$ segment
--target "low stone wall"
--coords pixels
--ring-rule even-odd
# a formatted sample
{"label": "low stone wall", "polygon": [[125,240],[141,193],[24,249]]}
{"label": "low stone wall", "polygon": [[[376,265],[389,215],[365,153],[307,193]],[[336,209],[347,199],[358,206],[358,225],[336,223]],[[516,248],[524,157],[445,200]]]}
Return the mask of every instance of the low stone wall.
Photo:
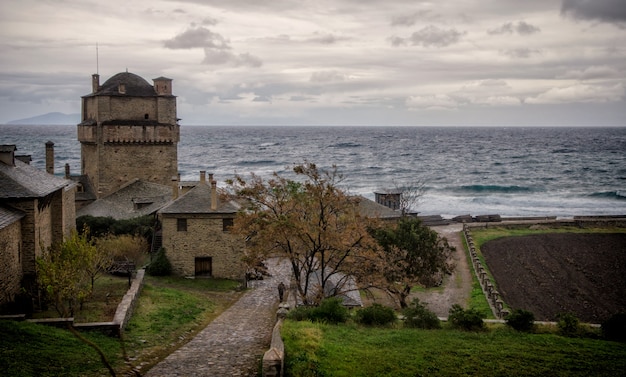
{"label": "low stone wall", "polygon": [[281,306],[277,312],[277,320],[272,332],[272,337],[269,351],[268,349],[265,353],[262,360],[262,377],[282,377],[284,374],[284,361],[285,357],[284,348],[284,343],[281,334],[281,330],[283,323],[288,311],[288,306],[281,305]]}
{"label": "low stone wall", "polygon": [[118,306],[114,317],[113,322],[119,325],[120,331],[124,329],[129,321],[144,283],[145,269],[138,270],[135,278],[132,282],[130,289],[127,292]]}
{"label": "low stone wall", "polygon": [[[112,322],[74,323],[74,318],[56,318],[34,319],[25,319],[29,322],[40,324],[50,325],[60,327],[66,327],[68,324],[79,330],[98,330],[110,335],[119,336],[129,321],[144,283],[145,270],[141,269],[137,271],[135,279],[133,280],[129,289],[118,306]],[[12,316],[3,316],[0,319],[24,320],[25,315],[14,315]]]}
{"label": "low stone wall", "polygon": [[494,282],[492,282],[477,254],[476,249],[470,230],[470,227],[466,223],[463,228],[463,232],[469,251],[474,272],[480,283],[484,294],[491,307],[493,313],[496,318],[504,318],[510,313],[504,309],[504,303],[501,299],[499,293],[496,289]]}

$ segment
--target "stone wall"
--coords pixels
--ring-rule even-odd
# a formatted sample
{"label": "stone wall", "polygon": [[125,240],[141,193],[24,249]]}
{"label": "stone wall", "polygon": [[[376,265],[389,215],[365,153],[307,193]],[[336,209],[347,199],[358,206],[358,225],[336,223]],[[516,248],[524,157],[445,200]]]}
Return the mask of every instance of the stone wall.
{"label": "stone wall", "polygon": [[[162,218],[163,244],[167,256],[171,263],[175,274],[183,276],[195,276],[195,257],[212,257],[212,277],[242,280],[245,274],[245,269],[242,259],[244,251],[244,242],[241,238],[223,230],[223,214],[204,215],[181,215],[173,216],[167,215]],[[187,218],[187,231],[177,231],[177,218]],[[234,217],[234,213],[230,217]]]}
{"label": "stone wall", "polygon": [[22,270],[25,275],[35,275],[35,259],[43,254],[41,253],[52,245],[53,240],[52,227],[52,207],[49,203],[45,203],[46,199],[26,199],[28,200],[15,201],[10,204],[23,212],[27,215],[22,219]]}
{"label": "stone wall", "polygon": [[22,267],[21,262],[22,244],[21,221],[18,220],[0,230],[0,298],[0,306],[14,301],[15,295],[19,293],[22,276]]}

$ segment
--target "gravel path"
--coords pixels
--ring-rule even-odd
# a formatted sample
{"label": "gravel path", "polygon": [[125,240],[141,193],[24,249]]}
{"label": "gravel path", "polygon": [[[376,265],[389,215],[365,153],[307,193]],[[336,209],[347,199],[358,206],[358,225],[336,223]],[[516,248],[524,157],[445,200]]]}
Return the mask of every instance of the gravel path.
{"label": "gravel path", "polygon": [[147,372],[145,376],[149,377],[202,376],[257,376],[261,358],[269,345],[278,302],[277,286],[281,280],[288,284],[291,271],[288,263],[271,260],[266,263],[272,278],[249,282],[250,291],[212,322],[189,342],[170,355]]}
{"label": "gravel path", "polygon": [[440,317],[447,317],[450,307],[454,304],[458,304],[463,307],[467,307],[471,292],[472,286],[472,272],[468,263],[461,237],[461,232],[463,228],[463,224],[453,224],[445,226],[437,226],[431,228],[447,239],[450,245],[455,247],[456,251],[453,255],[454,261],[456,266],[452,274],[446,277],[443,284],[443,289],[439,291],[430,290],[427,292],[418,292],[411,295],[407,301],[410,302],[415,297],[419,298],[421,302],[428,304],[427,308],[435,313]]}

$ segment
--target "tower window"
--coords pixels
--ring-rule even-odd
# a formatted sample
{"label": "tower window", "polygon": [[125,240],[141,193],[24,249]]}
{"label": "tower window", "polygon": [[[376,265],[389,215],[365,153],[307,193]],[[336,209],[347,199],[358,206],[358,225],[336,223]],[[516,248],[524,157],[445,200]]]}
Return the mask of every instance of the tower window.
{"label": "tower window", "polygon": [[146,113],[144,116],[144,119],[149,119],[149,114]]}

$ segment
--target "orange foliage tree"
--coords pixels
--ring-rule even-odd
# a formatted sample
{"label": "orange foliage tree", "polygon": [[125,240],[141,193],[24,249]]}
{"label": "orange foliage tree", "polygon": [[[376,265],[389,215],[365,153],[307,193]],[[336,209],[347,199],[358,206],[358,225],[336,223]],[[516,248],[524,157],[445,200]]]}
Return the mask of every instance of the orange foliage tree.
{"label": "orange foliage tree", "polygon": [[304,305],[317,305],[323,298],[341,295],[356,288],[350,283],[353,279],[362,286],[376,279],[375,271],[380,270],[374,267],[381,262],[381,254],[377,244],[368,232],[373,221],[359,214],[359,197],[351,196],[337,186],[342,178],[335,165],[328,171],[318,169],[315,164],[305,162],[294,166],[295,179],[289,179],[274,173],[270,179],[265,180],[253,174],[248,180],[238,175],[232,180],[227,181],[236,196],[245,200],[246,205],[236,218],[232,231],[247,238],[247,262],[252,265],[271,256],[287,258],[291,265],[298,295]]}

